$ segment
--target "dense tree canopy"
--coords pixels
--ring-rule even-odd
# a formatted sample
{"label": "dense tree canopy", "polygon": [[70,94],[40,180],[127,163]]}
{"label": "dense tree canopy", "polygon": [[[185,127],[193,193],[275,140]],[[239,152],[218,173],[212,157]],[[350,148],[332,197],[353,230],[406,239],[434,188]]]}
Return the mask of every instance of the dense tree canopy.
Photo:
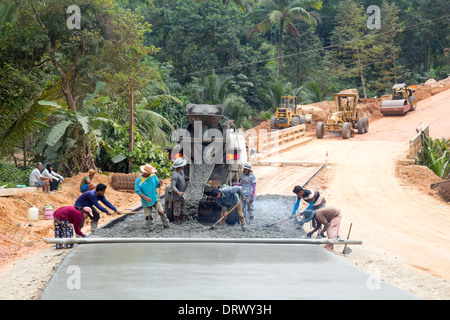
{"label": "dense tree canopy", "polygon": [[[267,117],[282,94],[297,94],[303,103],[329,98],[332,93],[347,88],[357,88],[362,96],[369,97],[386,93],[394,82],[419,83],[431,77],[438,80],[450,74],[449,58],[445,49],[450,47],[450,15],[448,1],[444,0],[238,0],[79,0],[76,4],[80,11],[80,28],[74,27],[77,18],[69,7],[75,3],[69,0],[1,0],[0,9],[0,157],[11,157],[19,148],[30,158],[57,162],[68,155],[88,154],[96,166],[126,171],[133,169],[134,161],[143,161],[143,152],[134,150],[134,145],[147,150],[158,150],[142,141],[165,146],[174,127],[186,124],[184,106],[191,102],[222,103],[226,106],[226,115],[245,128],[252,126],[252,121]],[[381,9],[380,29],[369,29],[366,23],[371,13],[366,10],[372,4]],[[47,144],[51,128],[64,126],[70,117],[71,122],[58,141]],[[127,131],[129,145],[114,148],[115,141],[124,141]],[[74,116],[91,117],[90,127],[86,122],[75,120]],[[93,101],[87,109],[85,101]],[[94,91],[100,101],[92,98]],[[157,158],[162,167],[165,160]]]}

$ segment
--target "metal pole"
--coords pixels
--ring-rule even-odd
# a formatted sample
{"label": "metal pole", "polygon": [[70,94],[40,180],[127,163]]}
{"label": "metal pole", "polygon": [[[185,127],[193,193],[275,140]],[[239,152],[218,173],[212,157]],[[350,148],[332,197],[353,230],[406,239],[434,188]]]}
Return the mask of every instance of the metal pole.
{"label": "metal pole", "polygon": [[336,245],[343,244],[341,245],[350,244],[362,244],[362,240],[347,240],[321,239],[299,238],[45,238],[44,241],[49,244],[101,244],[124,243],[247,243],[270,244],[331,244]]}
{"label": "metal pole", "polygon": [[311,177],[307,179],[305,183],[304,182],[302,186],[301,186],[302,188],[305,187],[314,176],[318,174],[317,173],[325,167],[325,164],[322,164]]}

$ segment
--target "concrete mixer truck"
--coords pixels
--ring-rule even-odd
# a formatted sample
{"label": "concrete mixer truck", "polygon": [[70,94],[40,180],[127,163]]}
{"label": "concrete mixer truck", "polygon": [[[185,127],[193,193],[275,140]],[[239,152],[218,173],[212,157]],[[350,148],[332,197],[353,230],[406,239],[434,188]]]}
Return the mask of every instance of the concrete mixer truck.
{"label": "concrete mixer truck", "polygon": [[[184,168],[184,175],[189,178],[187,188],[184,194],[186,205],[187,216],[202,223],[216,222],[220,218],[221,208],[209,192],[215,187],[231,186],[238,181],[243,171],[243,165],[247,160],[247,152],[245,139],[241,131],[235,129],[231,121],[223,116],[223,105],[187,104],[186,111],[189,124],[185,129],[176,130],[171,138],[177,144],[172,148],[167,148],[170,158],[174,160],[180,157],[187,160],[187,164]],[[165,190],[165,209],[169,220],[173,222],[172,189],[169,184]],[[226,221],[231,224],[235,223],[234,214],[230,213]]]}

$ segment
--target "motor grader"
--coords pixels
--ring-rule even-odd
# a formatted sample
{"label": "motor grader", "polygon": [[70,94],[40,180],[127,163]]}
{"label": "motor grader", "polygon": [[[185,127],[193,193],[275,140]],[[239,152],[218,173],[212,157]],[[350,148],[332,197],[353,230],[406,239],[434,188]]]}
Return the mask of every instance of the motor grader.
{"label": "motor grader", "polygon": [[383,101],[381,106],[380,111],[383,115],[405,115],[409,111],[414,111],[417,106],[417,99],[413,95],[413,93],[417,87],[417,85],[408,86],[408,87],[404,84],[395,84],[392,88],[393,91],[392,100],[387,100]]}
{"label": "motor grader", "polygon": [[350,138],[353,134],[353,128],[360,134],[368,133],[369,125],[368,118],[363,116],[361,108],[358,107],[357,102],[358,104],[359,95],[356,90],[348,90],[350,91],[338,93],[333,95],[335,99],[335,106],[330,108],[330,111],[327,116],[326,122],[318,122],[316,128],[316,135],[318,139],[323,138],[325,133],[340,135],[345,139]]}
{"label": "motor grader", "polygon": [[297,107],[297,96],[282,96],[280,106],[276,111],[274,116],[270,119],[270,126],[271,130],[284,129],[289,127],[293,127],[302,124],[306,124],[306,117],[302,115]]}

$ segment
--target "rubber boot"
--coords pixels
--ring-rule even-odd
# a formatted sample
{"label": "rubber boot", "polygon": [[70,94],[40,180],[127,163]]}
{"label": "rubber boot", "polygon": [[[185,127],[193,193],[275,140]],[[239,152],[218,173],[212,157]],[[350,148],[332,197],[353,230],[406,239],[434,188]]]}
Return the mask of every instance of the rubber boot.
{"label": "rubber boot", "polygon": [[163,223],[163,227],[165,228],[169,228],[169,219],[168,219],[166,214],[164,213],[160,215],[161,219]]}
{"label": "rubber boot", "polygon": [[146,217],[146,222],[145,220],[146,226],[149,230],[149,231],[153,231],[153,226],[154,228],[153,221],[153,220],[151,216],[147,216],[149,217]]}
{"label": "rubber boot", "polygon": [[93,231],[97,230],[98,225],[98,221],[92,221],[92,219],[90,223],[91,231],[91,232],[95,232]]}

